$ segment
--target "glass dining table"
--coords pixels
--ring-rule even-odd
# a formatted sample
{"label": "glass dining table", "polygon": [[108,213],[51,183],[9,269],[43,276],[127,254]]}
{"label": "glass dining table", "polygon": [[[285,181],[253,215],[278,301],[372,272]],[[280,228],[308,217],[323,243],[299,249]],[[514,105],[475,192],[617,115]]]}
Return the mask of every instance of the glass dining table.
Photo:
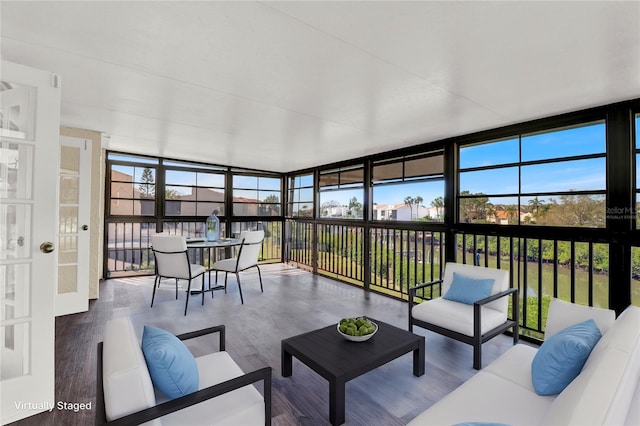
{"label": "glass dining table", "polygon": [[[225,258],[231,257],[231,247],[242,245],[242,240],[238,238],[222,238],[215,240],[207,240],[203,238],[187,238],[186,240],[188,249],[200,249],[200,254],[201,264],[207,269],[209,277],[209,283],[211,283],[211,274],[210,265],[217,260],[217,249],[225,248]],[[225,289],[223,285],[210,287],[212,291]],[[201,292],[193,289],[190,293],[195,294]],[[205,250],[207,250],[207,256],[203,255]],[[207,265],[205,260],[209,260],[209,265]]]}

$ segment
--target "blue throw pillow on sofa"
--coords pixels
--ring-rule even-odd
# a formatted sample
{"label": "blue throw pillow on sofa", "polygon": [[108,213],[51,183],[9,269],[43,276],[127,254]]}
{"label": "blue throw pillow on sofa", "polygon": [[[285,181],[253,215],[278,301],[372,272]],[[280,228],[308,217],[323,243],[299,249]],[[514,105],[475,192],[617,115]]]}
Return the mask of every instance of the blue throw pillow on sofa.
{"label": "blue throw pillow on sofa", "polygon": [[198,368],[194,357],[185,345],[174,335],[164,330],[145,325],[142,340],[142,349],[153,384],[163,393],[170,398],[180,397],[198,390],[199,382]]}
{"label": "blue throw pillow on sofa", "polygon": [[452,282],[448,290],[443,296],[444,299],[450,300],[471,305],[475,302],[489,296],[493,287],[495,280],[493,279],[478,279],[470,277],[454,272]]}
{"label": "blue throw pillow on sofa", "polygon": [[602,335],[594,320],[591,319],[566,328],[555,334],[543,342],[533,360],[531,369],[533,386],[536,393],[540,395],[557,395],[579,375],[585,362],[596,344]]}

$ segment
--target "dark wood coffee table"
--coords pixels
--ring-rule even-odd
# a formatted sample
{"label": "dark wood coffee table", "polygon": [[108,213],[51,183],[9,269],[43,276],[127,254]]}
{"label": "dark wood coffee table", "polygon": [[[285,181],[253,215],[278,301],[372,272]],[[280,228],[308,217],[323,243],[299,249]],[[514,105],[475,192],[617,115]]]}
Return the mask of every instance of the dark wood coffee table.
{"label": "dark wood coffee table", "polygon": [[329,381],[330,389],[330,411],[329,416],[331,424],[337,426],[345,422],[345,386],[346,382],[374,369],[413,350],[413,375],[418,376],[424,375],[425,365],[425,338],[375,319],[370,319],[379,325],[375,336],[364,342],[356,342],[348,341],[337,332],[336,324],[282,340],[281,345],[281,360],[282,376],[287,377],[292,376],[292,355],[297,358],[317,373]]}

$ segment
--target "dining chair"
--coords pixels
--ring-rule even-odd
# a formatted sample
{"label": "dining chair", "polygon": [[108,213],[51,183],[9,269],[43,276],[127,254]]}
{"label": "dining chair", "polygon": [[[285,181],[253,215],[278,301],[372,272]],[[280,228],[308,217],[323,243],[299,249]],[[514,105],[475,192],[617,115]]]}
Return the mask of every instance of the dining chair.
{"label": "dining chair", "polygon": [[224,259],[216,262],[209,269],[216,272],[216,283],[217,285],[218,272],[225,272],[225,283],[224,281],[225,294],[227,289],[227,281],[228,273],[235,273],[237,280],[241,301],[243,305],[243,298],[239,273],[240,272],[253,267],[257,268],[258,272],[261,291],[264,292],[262,282],[260,269],[257,263],[259,256],[262,242],[265,234],[263,229],[256,231],[243,231],[240,236],[241,244],[238,251],[237,257]]}
{"label": "dining chair", "polygon": [[200,276],[202,280],[202,284],[200,292],[202,295],[202,304],[204,304],[204,276],[206,269],[201,265],[194,264],[190,263],[185,237],[177,235],[159,234],[151,235],[151,247],[154,255],[155,263],[155,276],[151,306],[153,306],[156,290],[159,286],[162,279],[167,278],[175,279],[176,299],[178,299],[178,284],[179,280],[188,280],[187,293],[185,304],[184,316],[187,314],[188,303],[191,292],[191,284],[192,280]]}

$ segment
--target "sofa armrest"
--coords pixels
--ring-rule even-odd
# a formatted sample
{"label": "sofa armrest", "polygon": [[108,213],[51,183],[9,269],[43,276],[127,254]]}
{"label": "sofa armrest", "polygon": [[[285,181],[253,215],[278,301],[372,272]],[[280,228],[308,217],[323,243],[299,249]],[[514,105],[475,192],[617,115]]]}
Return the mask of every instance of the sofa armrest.
{"label": "sofa armrest", "polygon": [[441,279],[437,280],[436,280],[429,282],[424,283],[411,287],[410,286],[408,290],[409,302],[410,306],[416,303],[413,303],[413,298],[414,298],[416,294],[416,290],[423,288],[430,287],[434,286],[434,285],[442,283],[444,281]]}
{"label": "sofa armrest", "polygon": [[519,290],[516,288],[511,288],[489,296],[483,299],[476,301],[473,306],[474,310],[473,314],[474,328],[474,336],[479,339],[481,335],[481,306],[482,306],[500,298],[510,296],[508,295],[513,295],[512,301],[513,327],[513,335],[514,343],[515,345],[518,341],[519,301]]}
{"label": "sofa armrest", "polygon": [[215,326],[199,330],[178,335],[176,337],[182,341],[218,332],[220,333],[219,336],[220,339],[219,344],[219,351],[225,351],[225,344],[226,338],[225,325],[218,325]]}
{"label": "sofa armrest", "polygon": [[476,305],[484,305],[498,299],[509,295],[513,293],[516,293],[516,297],[517,297],[518,289],[516,288],[511,288],[506,290],[489,296],[483,299],[478,300],[473,304]]}
{"label": "sofa armrest", "polygon": [[[272,371],[272,367],[265,367],[243,375],[217,384],[138,412],[107,422],[105,417],[98,418],[96,423],[113,426],[119,426],[138,425],[183,409],[229,392],[260,381],[264,381],[265,425],[267,426],[271,425],[271,393]],[[215,416],[214,412],[211,416]]]}

